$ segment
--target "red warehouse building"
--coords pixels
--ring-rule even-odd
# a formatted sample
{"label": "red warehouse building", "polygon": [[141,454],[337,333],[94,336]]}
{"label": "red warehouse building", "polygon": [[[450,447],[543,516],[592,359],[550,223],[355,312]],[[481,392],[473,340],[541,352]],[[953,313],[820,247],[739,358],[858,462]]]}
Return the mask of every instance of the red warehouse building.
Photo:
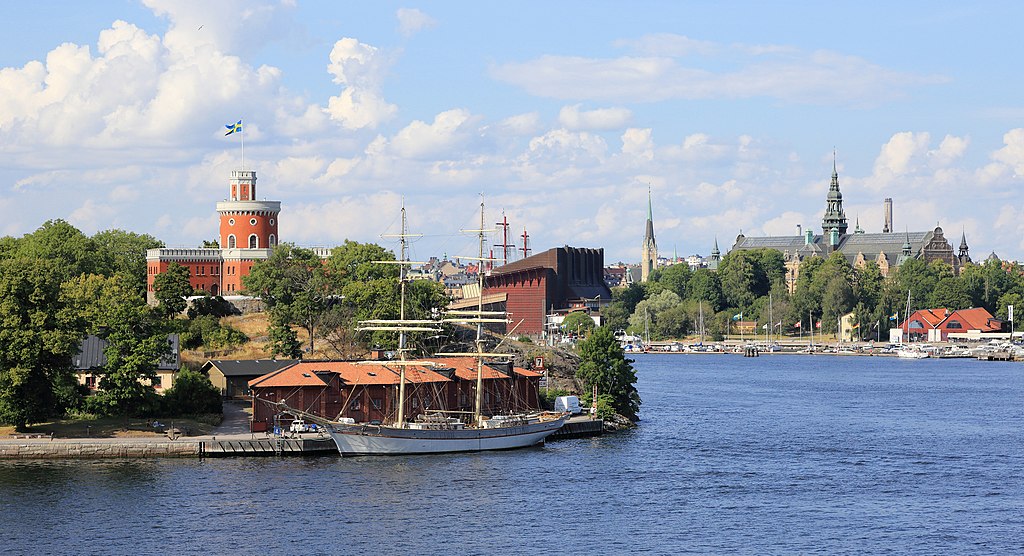
{"label": "red warehouse building", "polygon": [[[504,308],[512,322],[506,331],[531,335],[540,335],[546,330],[547,315],[582,307],[599,310],[600,306],[611,302],[611,291],[604,280],[604,266],[603,249],[579,248],[565,246],[552,249],[494,269],[485,278],[484,299]],[[452,308],[458,308],[471,302],[466,301]]]}

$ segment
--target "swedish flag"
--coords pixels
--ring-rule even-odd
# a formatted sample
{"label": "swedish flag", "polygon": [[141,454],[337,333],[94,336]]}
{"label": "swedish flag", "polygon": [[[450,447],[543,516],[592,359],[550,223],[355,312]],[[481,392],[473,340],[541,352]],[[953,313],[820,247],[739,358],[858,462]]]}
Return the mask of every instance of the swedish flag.
{"label": "swedish flag", "polygon": [[237,123],[231,124],[226,124],[225,127],[229,130],[225,134],[225,136],[238,132],[241,133],[242,131],[242,120],[238,120]]}

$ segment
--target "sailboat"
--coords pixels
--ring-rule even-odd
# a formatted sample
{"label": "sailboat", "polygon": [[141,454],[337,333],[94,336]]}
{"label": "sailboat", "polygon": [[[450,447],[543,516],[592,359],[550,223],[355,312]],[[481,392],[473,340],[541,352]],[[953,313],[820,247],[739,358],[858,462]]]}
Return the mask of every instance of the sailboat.
{"label": "sailboat", "polygon": [[[475,403],[471,422],[464,422],[457,412],[439,411],[426,414],[417,422],[408,422],[404,415],[406,367],[436,367],[442,364],[428,360],[406,360],[406,332],[438,332],[441,324],[438,320],[406,320],[405,315],[405,293],[406,239],[405,210],[403,206],[401,243],[402,247],[400,276],[402,300],[399,321],[362,321],[360,330],[389,330],[399,332],[399,361],[387,361],[388,365],[398,365],[400,373],[398,413],[395,422],[384,424],[358,423],[335,420],[322,422],[342,455],[389,455],[428,454],[512,449],[532,446],[543,442],[551,434],[561,428],[569,414],[538,411],[534,413],[485,416],[483,410],[483,386],[484,358],[510,357],[509,354],[488,353],[484,351],[483,324],[491,322],[508,322],[504,312],[483,311],[483,264],[478,272],[479,299],[476,311],[450,311],[444,321],[476,324],[475,353],[438,353],[438,357],[473,357],[476,361]],[[481,200],[481,224],[478,230],[480,245],[479,261],[484,262],[484,205]]]}

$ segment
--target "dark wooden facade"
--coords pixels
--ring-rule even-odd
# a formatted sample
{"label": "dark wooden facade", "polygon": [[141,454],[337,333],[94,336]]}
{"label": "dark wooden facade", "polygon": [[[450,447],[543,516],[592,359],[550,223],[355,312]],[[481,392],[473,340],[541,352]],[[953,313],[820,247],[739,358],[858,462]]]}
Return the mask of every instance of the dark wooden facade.
{"label": "dark wooden facade", "polygon": [[[400,370],[396,365],[368,365],[351,362],[303,362],[250,381],[249,386],[253,395],[253,431],[270,430],[280,410],[275,404],[282,401],[290,407],[331,419],[348,418],[361,423],[377,422],[388,423],[396,419],[399,394]],[[406,367],[406,392],[405,419],[412,422],[428,411],[438,410],[472,412],[475,403],[476,381],[476,362],[474,358],[430,359],[431,365]],[[505,365],[484,366],[484,415],[527,411],[539,407],[539,373]],[[291,415],[282,415],[278,422],[285,427],[291,422]]]}
{"label": "dark wooden facade", "polygon": [[611,300],[611,292],[604,280],[603,249],[578,248],[566,246],[552,249],[495,269],[485,278],[485,295],[503,293],[508,296],[505,307],[516,333],[538,335],[544,332],[547,314],[571,308],[572,301],[595,300],[599,306],[601,298],[607,303]]}

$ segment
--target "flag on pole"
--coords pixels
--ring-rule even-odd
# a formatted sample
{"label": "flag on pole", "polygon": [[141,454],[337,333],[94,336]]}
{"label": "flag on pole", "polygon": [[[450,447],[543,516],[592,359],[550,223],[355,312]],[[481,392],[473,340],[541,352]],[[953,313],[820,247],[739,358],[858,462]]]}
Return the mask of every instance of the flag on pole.
{"label": "flag on pole", "polygon": [[892,321],[896,321],[898,318],[898,313],[894,313],[893,315],[889,316],[889,320]]}
{"label": "flag on pole", "polygon": [[225,134],[225,136],[238,132],[241,133],[242,131],[242,120],[238,120],[235,124],[226,124],[225,127],[229,130]]}
{"label": "flag on pole", "polygon": [[768,325],[767,323],[762,326],[763,331],[768,329]]}
{"label": "flag on pole", "polygon": [[820,329],[822,324],[820,319],[816,323],[816,328]]}
{"label": "flag on pole", "polygon": [[860,325],[860,323],[857,323],[850,328],[852,329],[859,329]]}
{"label": "flag on pole", "polygon": [[802,324],[802,323],[798,321],[794,326],[796,328],[801,328]]}
{"label": "flag on pole", "polygon": [[732,320],[734,321],[738,321],[743,318],[743,314],[742,312],[732,316]]}
{"label": "flag on pole", "polygon": [[783,323],[784,322],[780,321],[774,325],[776,326],[774,327],[781,327]]}

